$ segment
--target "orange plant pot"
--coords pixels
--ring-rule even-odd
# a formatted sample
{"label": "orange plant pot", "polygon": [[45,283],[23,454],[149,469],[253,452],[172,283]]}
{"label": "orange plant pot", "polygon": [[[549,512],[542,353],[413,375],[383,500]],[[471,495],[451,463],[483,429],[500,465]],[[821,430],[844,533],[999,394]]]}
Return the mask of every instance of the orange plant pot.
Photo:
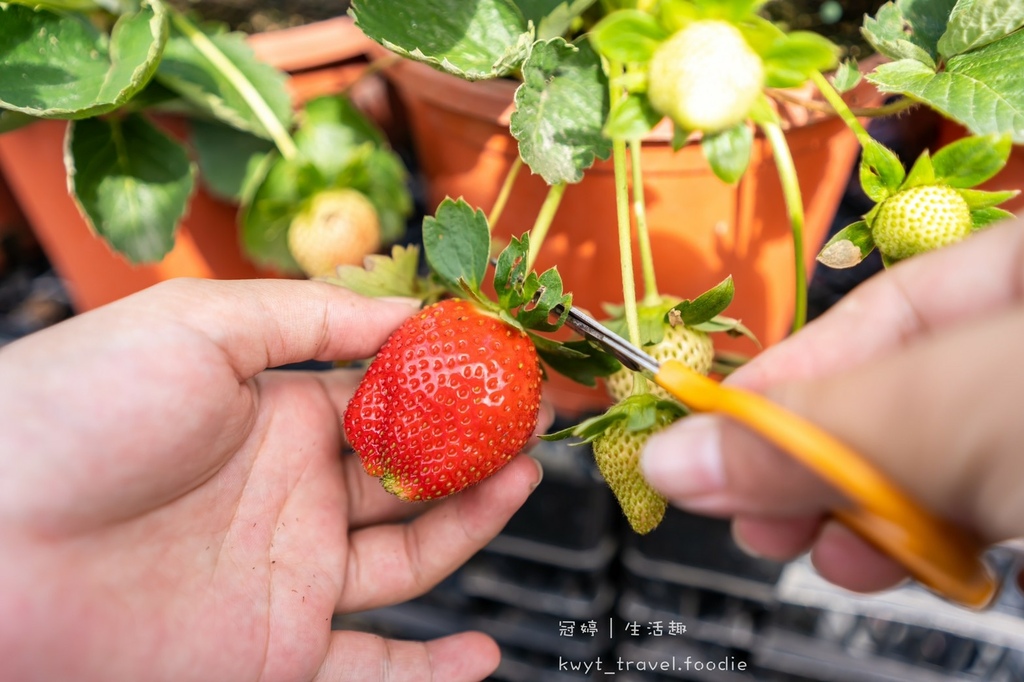
{"label": "orange plant pot", "polygon": [[[232,279],[276,276],[273,272],[256,267],[245,256],[240,245],[236,225],[237,206],[213,198],[200,187],[196,191],[178,233],[174,248],[159,264],[133,265],[116,253],[88,227],[67,191],[66,171],[63,162],[63,141],[67,123],[60,121],[42,121],[0,136],[0,168],[53,266],[67,284],[75,310],[81,313],[173,277]],[[297,105],[315,96],[336,93],[355,81],[365,69],[368,40],[346,17],[250,37],[250,43],[259,58],[291,73],[288,84]]]}
{"label": "orange plant pot", "polygon": [[[779,342],[789,331],[795,308],[794,248],[780,181],[767,140],[757,136],[748,172],[737,185],[728,185],[713,175],[698,144],[692,143],[677,151],[672,150],[670,132],[663,124],[643,142],[642,162],[648,222],[660,292],[691,299],[732,275],[737,294],[726,314],[741,319],[765,346]],[[470,204],[489,211],[519,147],[507,130],[516,81],[466,82],[410,61],[402,61],[387,71],[405,107],[431,207],[448,196],[465,198]],[[580,183],[568,186],[537,261],[538,268],[557,266],[567,289],[573,291],[575,304],[600,313],[602,304],[622,302],[613,169],[610,161],[595,164]],[[804,264],[810,274],[848,179],[858,148],[855,137],[838,118],[801,111],[793,111],[786,135],[795,161],[806,210]],[[543,179],[524,171],[518,177],[501,220],[492,228],[498,239],[530,230],[548,190]],[[549,392],[557,404],[569,411],[594,408],[605,399],[570,382],[554,379]],[[715,347],[754,355],[757,349],[748,339],[718,339]],[[860,107],[878,100],[872,89],[852,92],[851,103]],[[640,287],[639,258],[634,249],[634,270]]]}

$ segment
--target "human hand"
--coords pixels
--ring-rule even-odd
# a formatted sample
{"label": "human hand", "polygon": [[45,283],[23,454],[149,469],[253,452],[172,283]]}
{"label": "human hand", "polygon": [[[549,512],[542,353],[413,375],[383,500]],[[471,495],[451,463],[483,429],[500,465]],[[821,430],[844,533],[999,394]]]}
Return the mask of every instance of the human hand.
{"label": "human hand", "polygon": [[[1024,462],[1019,445],[1024,439],[1020,408],[1024,401],[1024,370],[1016,359],[1024,333],[1024,227],[1019,222],[989,229],[963,243],[906,261],[866,282],[799,333],[758,356],[728,379],[728,383],[763,393],[847,442],[931,509],[978,534],[987,544],[1024,536]],[[841,495],[785,455],[723,416],[694,414],[650,440],[641,465],[649,481],[675,505],[693,512],[732,517],[736,542],[757,555],[785,561],[811,548],[812,561],[823,577],[853,590],[870,591],[886,588],[906,577],[903,569],[836,522],[823,520],[825,511],[841,502]]]}
{"label": "human hand", "polygon": [[539,481],[539,468],[527,457],[518,457],[493,477],[455,497],[430,506],[399,502],[363,471],[357,456],[342,456],[341,412],[359,380],[352,370],[263,372],[266,368],[309,359],[333,360],[369,357],[415,308],[401,303],[365,299],[324,283],[287,281],[235,282],[172,281],[33,335],[0,350],[0,531],[0,662],[12,679],[141,680],[480,680],[499,662],[496,645],[482,633],[465,633],[422,644],[329,629],[333,612],[352,612],[404,601],[428,590],[494,537]]}

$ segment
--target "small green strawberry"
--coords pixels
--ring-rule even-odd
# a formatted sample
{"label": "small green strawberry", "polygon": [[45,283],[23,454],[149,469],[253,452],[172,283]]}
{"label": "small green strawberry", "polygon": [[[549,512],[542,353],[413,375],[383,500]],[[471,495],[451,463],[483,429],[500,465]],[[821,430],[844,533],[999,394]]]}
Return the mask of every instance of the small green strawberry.
{"label": "small green strawberry", "polygon": [[[710,372],[714,358],[714,347],[709,333],[680,324],[674,326],[666,323],[664,335],[660,341],[642,348],[660,363],[669,360],[677,360],[706,376]],[[635,372],[625,368],[621,368],[606,379],[606,387],[609,394],[617,403],[632,394]],[[671,394],[659,387],[653,386],[652,391],[659,397],[665,400],[672,400]]]}
{"label": "small green strawberry", "polygon": [[731,128],[745,119],[762,91],[765,83],[765,69],[762,59],[749,45],[740,31],[732,24],[718,19],[702,19],[688,24],[659,46],[650,60],[647,95],[651,105],[660,113],[669,117],[683,129],[712,133]]}
{"label": "small green strawberry", "polygon": [[[691,301],[669,296],[655,297],[637,306],[638,345],[660,363],[670,360],[680,361],[705,376],[711,371],[715,358],[714,345],[709,333],[716,332],[754,337],[739,321],[721,315],[733,299],[734,287],[730,277]],[[634,393],[635,372],[621,366],[606,378],[606,389],[611,398],[617,402]],[[604,322],[608,328],[624,338],[630,335],[623,306],[605,306],[610,318]],[[648,382],[647,387],[662,400],[674,400],[668,392]]]}
{"label": "small green strawberry", "polygon": [[367,473],[379,477],[386,490],[405,500],[431,500],[455,493],[498,471],[524,447],[536,428],[541,396],[541,370],[536,349],[527,334],[467,300],[447,299],[424,309],[396,330],[380,350],[345,411],[344,422],[346,437],[361,459]]}
{"label": "small green strawberry", "polygon": [[941,148],[932,156],[929,150],[922,152],[908,172],[894,152],[871,138],[865,141],[859,172],[864,193],[876,203],[861,219],[840,230],[823,246],[816,259],[829,267],[846,268],[857,265],[877,247],[886,266],[916,255],[961,241],[972,233],[1014,216],[998,205],[1018,195],[1016,190],[994,191],[978,190],[976,186],[995,176],[1005,165],[1012,148],[1010,135],[982,135],[962,138]]}
{"label": "small green strawberry", "polygon": [[903,190],[882,202],[872,227],[873,239],[881,254],[891,261],[899,260],[960,241],[973,231],[971,210],[964,198],[953,188],[945,185],[923,185]]}
{"label": "small green strawberry", "polygon": [[677,402],[662,400],[649,393],[628,397],[602,414],[563,431],[543,437],[552,440],[575,436],[590,443],[600,472],[615,496],[632,529],[639,534],[646,534],[659,525],[667,508],[667,501],[649,485],[640,470],[640,456],[649,437],[674,422],[686,412]]}
{"label": "small green strawberry", "polygon": [[288,231],[288,246],[292,256],[308,277],[323,277],[333,274],[340,265],[360,265],[366,256],[379,251],[381,244],[381,226],[376,208],[364,194],[350,187],[325,191],[315,195],[307,208],[294,217]]}

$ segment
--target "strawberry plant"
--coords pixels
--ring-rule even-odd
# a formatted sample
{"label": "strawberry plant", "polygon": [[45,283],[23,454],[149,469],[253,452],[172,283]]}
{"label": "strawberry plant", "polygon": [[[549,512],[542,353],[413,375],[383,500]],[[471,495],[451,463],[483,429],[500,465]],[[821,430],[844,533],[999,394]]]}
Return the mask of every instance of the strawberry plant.
{"label": "strawberry plant", "polygon": [[[488,0],[455,6],[435,0],[397,3],[384,0],[355,0],[351,12],[364,33],[395,53],[466,80],[518,78],[509,130],[520,152],[489,215],[476,218],[480,235],[501,216],[517,174],[524,165],[547,182],[549,193],[527,235],[514,243],[519,281],[536,283],[505,302],[531,309],[527,293],[544,296],[558,274],[533,275],[532,268],[568,184],[578,183],[596,160],[613,160],[623,298],[607,308],[609,327],[658,358],[680,359],[702,373],[728,369],[714,353],[711,332],[746,333],[743,325],[722,315],[734,294],[731,280],[689,301],[682,298],[697,292],[659,292],[644,207],[643,138],[665,119],[674,129],[675,146],[698,143],[712,170],[724,182],[737,182],[747,170],[755,135],[764,136],[773,152],[792,233],[797,297],[792,330],[800,329],[806,317],[806,274],[803,268],[803,201],[779,106],[797,101],[839,116],[863,147],[860,181],[875,207],[825,245],[818,259],[831,266],[852,266],[877,247],[887,264],[951,243],[1008,215],[997,206],[1015,193],[977,190],[1004,165],[1012,144],[1024,142],[1024,83],[1006,59],[1022,53],[1024,14],[1014,3],[900,0],[886,4],[863,24],[864,38],[887,60],[865,73],[821,34],[788,30],[767,20],[760,0],[539,1]],[[687,410],[645,380],[577,340],[557,344],[535,330],[528,334],[551,370],[567,371],[584,383],[605,376],[614,403],[606,412],[549,437],[572,437],[591,443],[599,466],[636,532],[647,532],[658,524],[665,504],[644,482],[638,470],[639,451],[650,434],[685,415]],[[923,156],[909,170],[862,125],[864,117],[892,115],[917,105],[930,106],[965,125],[973,136]],[[412,272],[413,255],[398,249],[391,258],[374,257],[364,270],[344,267],[333,281],[366,292],[408,293],[433,301],[439,290]],[[865,78],[894,99],[874,110],[851,110],[841,95]],[[444,260],[430,254],[440,245],[427,239],[424,246],[434,276],[448,283],[444,290],[481,302],[475,285],[454,285]],[[449,225],[448,240],[467,224],[452,220],[452,201],[444,202],[433,219]],[[638,294],[633,267],[633,250],[639,251],[641,290]],[[806,99],[809,88],[821,99]]]}
{"label": "strawberry plant", "polygon": [[[68,119],[65,160],[69,189],[86,222],[117,252],[133,263],[158,262],[173,248],[177,230],[199,178],[214,195],[239,203],[243,245],[252,260],[289,273],[300,270],[288,247],[288,230],[295,219],[307,226],[312,205],[323,206],[335,189],[350,188],[366,196],[374,215],[364,210],[359,229],[365,237],[375,223],[378,236],[360,248],[371,249],[402,236],[411,206],[402,165],[373,125],[343,98],[316,99],[296,114],[282,73],[255,58],[242,34],[199,22],[159,0],[43,0],[39,2],[0,3],[0,133],[43,119]],[[189,123],[186,139],[168,134],[160,121],[183,117]]]}

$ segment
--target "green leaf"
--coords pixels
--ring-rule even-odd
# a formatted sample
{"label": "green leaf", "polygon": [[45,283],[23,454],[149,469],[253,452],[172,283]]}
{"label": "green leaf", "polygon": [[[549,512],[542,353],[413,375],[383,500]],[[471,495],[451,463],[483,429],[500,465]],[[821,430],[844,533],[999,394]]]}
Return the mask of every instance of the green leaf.
{"label": "green leaf", "polygon": [[343,287],[361,295],[373,297],[395,296],[420,299],[425,302],[438,300],[444,290],[432,284],[430,278],[419,276],[419,247],[394,245],[389,256],[373,253],[365,258],[364,266],[344,265],[337,268],[334,276],[326,278],[327,282]]}
{"label": "green leaf", "polygon": [[727,183],[734,184],[742,177],[748,167],[754,138],[752,129],[743,122],[718,133],[704,135],[701,141],[704,154],[716,176]]}
{"label": "green leaf", "polygon": [[867,78],[883,92],[904,94],[924,103],[963,124],[975,134],[1010,133],[1015,143],[1024,143],[1024,69],[1019,68],[1020,57],[1024,52],[1024,30],[1020,30],[1000,40],[968,53],[953,57],[946,63],[944,71],[937,73],[920,62],[906,59],[880,65]]}
{"label": "green leaf", "polygon": [[995,223],[1005,220],[1015,218],[1014,214],[1006,210],[994,207],[971,210],[972,225],[972,229],[976,231],[987,227]]}
{"label": "green leaf", "polygon": [[13,131],[30,124],[39,120],[36,117],[8,109],[0,108],[0,136],[4,133]]}
{"label": "green leaf", "polygon": [[606,58],[623,63],[640,63],[649,61],[656,50],[670,35],[652,14],[638,10],[619,10],[608,15],[597,24],[590,33],[590,38],[598,52]]}
{"label": "green leaf", "polygon": [[[661,0],[657,5],[657,11],[659,20],[669,33],[673,34],[700,17],[701,13],[695,5],[688,0]],[[635,8],[636,3],[630,3],[630,8]]]}
{"label": "green leaf", "polygon": [[521,238],[512,237],[508,246],[500,252],[496,261],[493,282],[500,306],[506,310],[512,310],[522,305],[528,300],[528,296],[523,292],[527,277],[527,263],[529,248],[529,233],[524,233]]}
{"label": "green leaf", "polygon": [[725,333],[729,336],[734,337],[746,337],[759,347],[762,345],[754,333],[739,320],[721,315],[717,315],[711,319],[694,325],[691,327],[696,330],[708,333]]}
{"label": "green leaf", "polygon": [[392,2],[388,0],[354,0],[351,8],[356,24],[370,38],[396,53],[427,64],[451,74],[469,80],[489,79],[508,75],[517,70],[528,53],[535,35],[513,0],[479,0],[453,3],[446,0],[421,0],[417,2]]}
{"label": "green leaf", "polygon": [[604,133],[608,138],[629,140],[642,138],[662,119],[662,115],[654,109],[645,95],[635,94],[629,94],[621,100],[617,106],[612,109],[604,128]]}
{"label": "green leaf", "polygon": [[247,182],[259,168],[273,148],[273,144],[264,139],[214,121],[196,119],[190,123],[191,141],[196,151],[201,178],[204,184],[214,195],[230,201],[240,201]]}
{"label": "green leaf", "polygon": [[585,386],[596,386],[596,378],[609,376],[622,366],[614,357],[585,340],[573,341],[561,343],[531,333],[531,337],[542,360],[553,370]]}
{"label": "green leaf", "polygon": [[958,193],[963,197],[970,209],[980,209],[994,207],[1019,195],[1021,190],[989,191],[970,189],[959,189]]}
{"label": "green leaf", "polygon": [[532,22],[536,28],[536,39],[541,40],[547,40],[555,37],[564,36],[580,18],[587,9],[594,4],[595,0],[516,0],[516,4],[521,11],[527,22]]}
{"label": "green leaf", "polygon": [[906,176],[903,166],[897,155],[882,144],[873,139],[864,144],[859,171],[860,182],[867,196],[876,202],[880,202],[898,192]]}
{"label": "green leaf", "polygon": [[934,69],[939,55],[937,43],[945,31],[950,14],[957,0],[898,0],[883,5],[873,18],[865,18],[863,30],[864,35],[876,50],[893,60],[910,59],[920,62]]}
{"label": "green leaf", "polygon": [[355,187],[364,193],[376,207],[381,227],[382,239],[385,243],[398,240],[405,234],[409,217],[413,211],[413,201],[408,185],[409,179],[407,169],[399,157],[389,148],[376,148],[363,161],[363,169],[366,181]]}
{"label": "green leaf", "polygon": [[151,0],[138,11],[121,15],[108,38],[80,15],[55,13],[12,4],[0,6],[0,107],[39,117],[52,118],[84,118],[112,111],[127,102],[147,84],[156,68],[169,32],[164,5],[157,0]]}
{"label": "green leaf", "polygon": [[348,99],[341,97],[323,97],[309,102],[302,113],[300,126],[294,136],[294,140],[301,153],[315,165],[329,183],[333,182],[340,172],[358,157],[366,157],[364,145],[375,147],[387,145],[383,135]]}
{"label": "green leaf", "polygon": [[875,246],[868,222],[862,220],[845,227],[828,240],[818,255],[817,260],[826,266],[839,269],[852,267],[858,264],[874,250]]}
{"label": "green leaf", "polygon": [[[163,58],[157,71],[157,79],[164,85],[226,124],[268,139],[270,135],[239,91],[237,85],[200,52],[189,37],[174,28],[167,43]],[[246,41],[246,36],[240,32],[218,33],[204,26],[203,32],[213,44],[241,73],[256,89],[266,102],[274,116],[286,129],[291,127],[292,113],[292,100],[286,88],[286,77],[284,73],[257,59]]]}
{"label": "green leaf", "polygon": [[706,322],[721,314],[732,302],[736,290],[731,275],[711,289],[692,300],[684,300],[671,308],[668,314],[668,322],[675,324],[680,323],[692,327]]}
{"label": "green leaf", "polygon": [[300,272],[299,268],[292,257],[287,242],[287,233],[292,221],[302,208],[304,202],[326,187],[323,179],[314,166],[300,159],[290,160],[282,158],[275,153],[270,156],[269,167],[266,174],[252,192],[252,197],[243,207],[241,222],[241,237],[243,246],[247,254],[255,263],[276,268],[286,272]]}
{"label": "green leaf", "polygon": [[855,59],[851,58],[841,62],[835,73],[833,81],[833,86],[838,92],[843,93],[850,91],[858,85],[862,79],[862,75]]}
{"label": "green leaf", "polygon": [[766,83],[768,87],[786,88],[801,85],[815,72],[832,70],[838,62],[839,49],[831,41],[816,33],[805,31],[795,31],[774,42],[763,56],[766,72]]}
{"label": "green leaf", "polygon": [[[563,286],[560,276],[554,267],[537,276],[534,272],[528,273],[523,292],[528,295],[528,302],[517,310],[514,317],[524,328],[542,331],[555,331],[560,328],[567,316],[572,302],[572,295],[563,293]],[[556,322],[551,322],[550,318],[554,309],[561,306],[561,314]]]}
{"label": "green leaf", "polygon": [[71,192],[90,225],[115,249],[134,263],[157,262],[173,248],[177,225],[184,214],[194,185],[195,170],[184,148],[136,113],[117,119],[87,119],[75,122],[69,129],[65,160]]}
{"label": "green leaf", "polygon": [[953,187],[962,188],[971,188],[993,177],[1005,166],[1013,146],[1008,135],[967,136],[947,145],[935,153],[932,163],[935,169],[935,175],[937,180]]}
{"label": "green leaf", "polygon": [[1024,4],[1017,0],[960,0],[952,10],[946,30],[940,38],[937,45],[940,54],[946,59],[979,48],[1004,37],[1024,26]]}
{"label": "green leaf", "polygon": [[523,65],[523,82],[515,92],[516,109],[511,115],[510,132],[518,140],[520,155],[534,173],[540,174],[549,185],[580,182],[584,172],[597,159],[607,159],[611,153],[611,142],[602,131],[609,109],[608,82],[598,56],[585,38],[572,45],[558,38],[535,44],[528,59]]}
{"label": "green leaf", "polygon": [[899,188],[903,190],[919,186],[935,184],[937,180],[934,167],[928,150],[926,149],[921,153]]}
{"label": "green leaf", "polygon": [[487,221],[482,210],[474,210],[463,198],[456,201],[447,198],[439,206],[434,217],[428,216],[423,221],[423,240],[426,258],[433,271],[453,290],[458,290],[465,286],[472,292],[479,292],[489,263],[490,237]]}

